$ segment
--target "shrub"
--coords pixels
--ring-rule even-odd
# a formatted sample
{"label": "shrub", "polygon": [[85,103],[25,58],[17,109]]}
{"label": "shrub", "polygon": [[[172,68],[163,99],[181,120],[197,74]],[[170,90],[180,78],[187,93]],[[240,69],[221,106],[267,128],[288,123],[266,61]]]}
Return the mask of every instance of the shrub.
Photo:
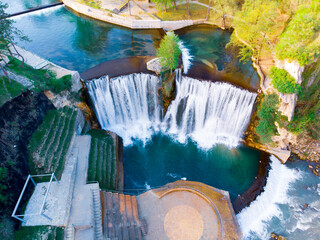
{"label": "shrub", "polygon": [[160,42],[160,46],[157,52],[157,56],[158,56],[160,63],[163,69],[168,70],[172,70],[176,68],[177,68],[179,60],[180,54],[181,56],[181,51],[178,44],[180,40],[179,39],[177,35],[176,35],[172,32],[168,32]]}
{"label": "shrub", "polygon": [[269,75],[272,80],[273,81],[271,81],[273,85],[279,92],[287,94],[290,94],[298,92],[300,89],[300,85],[296,84],[295,81],[295,80],[286,70],[277,68],[275,67],[271,67]]}
{"label": "shrub", "polygon": [[277,94],[273,93],[275,94],[266,95],[264,96],[260,106],[258,108],[257,115],[259,119],[258,121],[258,125],[256,128],[256,132],[259,136],[261,142],[264,143],[269,143],[272,141],[271,137],[277,133],[277,128],[275,124],[275,122],[277,119],[279,114],[277,110],[278,109],[279,101]]}
{"label": "shrub", "polygon": [[71,75],[66,75],[58,79],[55,78],[51,78],[50,81],[50,86],[51,90],[55,93],[58,93],[65,90],[69,90],[70,89],[72,85],[71,80]]}

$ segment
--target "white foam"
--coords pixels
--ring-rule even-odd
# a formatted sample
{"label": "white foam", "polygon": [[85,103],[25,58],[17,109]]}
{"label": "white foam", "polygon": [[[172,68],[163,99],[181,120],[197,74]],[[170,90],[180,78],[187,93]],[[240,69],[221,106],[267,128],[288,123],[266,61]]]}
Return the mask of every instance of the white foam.
{"label": "white foam", "polygon": [[193,57],[190,53],[189,49],[185,47],[185,45],[183,41],[181,39],[178,44],[180,49],[182,53],[183,72],[185,74],[187,74],[192,64]]}
{"label": "white foam", "polygon": [[208,149],[218,143],[223,143],[230,147],[236,147],[250,119],[252,108],[256,98],[256,94],[235,87],[226,83],[221,83],[203,82],[186,77],[181,77],[181,70],[176,71],[176,78],[177,94],[175,100],[171,102],[166,114],[162,121],[162,110],[161,101],[158,95],[158,90],[160,86],[160,81],[156,76],[145,74],[131,74],[126,76],[122,76],[109,80],[108,77],[103,77],[90,81],[86,83],[92,100],[93,100],[96,114],[100,124],[103,129],[115,132],[123,138],[123,142],[125,146],[132,144],[134,139],[139,139],[145,143],[151,139],[152,135],[160,131],[169,135],[179,142],[185,143],[189,137],[196,142],[201,148]]}
{"label": "white foam", "polygon": [[241,229],[245,239],[250,239],[250,235],[254,234],[261,237],[261,239],[269,239],[270,234],[267,230],[267,221],[271,220],[272,216],[281,217],[282,212],[278,204],[284,204],[289,202],[287,193],[290,188],[290,185],[298,179],[299,179],[300,175],[297,171],[293,169],[289,169],[286,165],[281,164],[280,161],[273,156],[271,156],[271,169],[268,176],[267,183],[264,189],[264,192],[259,195],[255,201],[251,203],[249,207],[247,207],[240,212],[237,216]]}

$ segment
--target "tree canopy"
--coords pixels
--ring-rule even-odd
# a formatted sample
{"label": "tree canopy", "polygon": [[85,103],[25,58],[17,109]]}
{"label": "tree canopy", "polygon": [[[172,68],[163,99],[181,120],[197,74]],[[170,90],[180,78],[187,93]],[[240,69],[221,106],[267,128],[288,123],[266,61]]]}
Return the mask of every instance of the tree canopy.
{"label": "tree canopy", "polygon": [[179,47],[179,41],[180,41],[177,35],[176,35],[172,32],[168,32],[161,41],[159,49],[157,51],[157,55],[159,59],[162,68],[166,70],[172,70],[176,68],[177,68],[179,60],[180,54],[181,56],[181,51]]}
{"label": "tree canopy", "polygon": [[287,27],[285,31],[281,34],[279,43],[276,47],[276,56],[281,60],[287,59],[294,60],[298,60],[300,65],[307,65],[312,63],[316,58],[320,57],[320,0],[313,0],[311,4],[304,4],[300,6],[300,7],[293,16]]}

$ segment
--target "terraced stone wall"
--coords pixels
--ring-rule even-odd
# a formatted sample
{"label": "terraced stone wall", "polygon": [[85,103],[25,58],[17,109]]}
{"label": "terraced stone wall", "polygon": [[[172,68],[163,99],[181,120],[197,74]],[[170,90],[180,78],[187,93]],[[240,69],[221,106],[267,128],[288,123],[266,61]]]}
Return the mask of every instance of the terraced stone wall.
{"label": "terraced stone wall", "polygon": [[43,122],[33,135],[28,145],[29,165],[32,174],[42,174],[55,172],[56,176],[60,179],[63,170],[67,155],[68,150],[74,134],[75,133],[77,113],[76,109],[69,107],[65,107],[61,109],[49,111],[46,115]]}

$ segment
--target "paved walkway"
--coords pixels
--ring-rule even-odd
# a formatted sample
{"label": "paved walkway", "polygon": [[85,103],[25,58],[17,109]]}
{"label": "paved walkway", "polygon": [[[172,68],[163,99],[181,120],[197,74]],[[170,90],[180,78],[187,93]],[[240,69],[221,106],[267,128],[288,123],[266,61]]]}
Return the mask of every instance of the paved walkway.
{"label": "paved walkway", "polygon": [[74,191],[71,206],[70,216],[68,226],[73,226],[75,229],[75,239],[80,240],[89,240],[94,239],[94,225],[92,189],[99,189],[99,184],[86,184],[88,164],[88,160],[90,148],[91,138],[90,136],[77,136],[74,146],[74,148],[79,149],[78,160],[78,164],[76,173],[75,178]]}

